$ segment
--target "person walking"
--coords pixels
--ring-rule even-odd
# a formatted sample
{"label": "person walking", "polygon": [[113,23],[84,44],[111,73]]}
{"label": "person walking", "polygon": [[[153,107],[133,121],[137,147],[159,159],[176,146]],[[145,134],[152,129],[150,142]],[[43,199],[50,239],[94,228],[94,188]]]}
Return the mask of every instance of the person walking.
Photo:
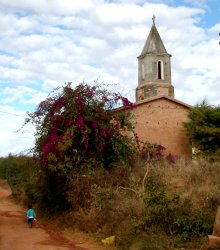
{"label": "person walking", "polygon": [[27,221],[30,228],[33,226],[33,223],[36,219],[36,213],[32,207],[32,205],[30,205],[28,206],[27,215]]}

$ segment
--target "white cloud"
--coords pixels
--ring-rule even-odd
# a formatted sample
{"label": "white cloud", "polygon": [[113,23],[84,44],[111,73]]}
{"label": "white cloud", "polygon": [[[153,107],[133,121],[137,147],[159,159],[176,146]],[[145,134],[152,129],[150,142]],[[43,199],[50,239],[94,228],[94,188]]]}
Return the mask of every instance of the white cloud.
{"label": "white cloud", "polygon": [[220,33],[220,23],[218,23],[214,25],[210,30],[212,32],[218,34]]}
{"label": "white cloud", "polygon": [[23,32],[27,32],[31,30],[31,29],[35,29],[37,24],[35,21],[27,16],[28,17],[19,17],[19,18],[14,14],[8,14],[3,11],[0,15],[1,22],[0,25],[0,30],[2,38],[4,38],[8,36],[12,36],[12,37],[17,34]]}
{"label": "white cloud", "polygon": [[[145,1],[141,0],[120,0],[116,1],[90,0],[80,1],[60,0],[48,1],[50,0],[29,1],[25,0],[15,1],[0,0],[0,16],[1,20],[0,29],[2,36],[0,40],[0,81],[1,87],[0,98],[2,108],[6,107],[9,112],[19,112],[12,106],[23,107],[27,110],[40,102],[54,87],[58,87],[66,82],[73,82],[73,86],[83,81],[90,83],[97,79],[101,82],[117,84],[111,87],[122,92],[134,100],[135,90],[137,86],[137,57],[141,52],[152,24],[152,15],[156,14],[156,25],[167,50],[172,56],[172,77],[176,98],[190,104],[196,104],[205,98],[215,105],[220,103],[219,93],[220,89],[218,82],[220,77],[219,64],[220,49],[218,44],[219,40],[220,22],[216,24],[208,30],[199,25],[207,9],[203,6],[209,2],[201,1],[195,8],[182,6],[176,7],[167,5],[175,1],[172,0]],[[4,139],[9,151],[10,145],[15,150],[12,142],[14,134],[4,125]],[[5,124],[12,123],[14,116],[8,117],[3,116]],[[21,143],[25,148],[27,142]],[[191,4],[196,1],[190,0]]]}
{"label": "white cloud", "polygon": [[23,132],[18,132],[18,131],[22,126],[24,122],[25,114],[25,113],[26,112],[17,110],[9,106],[0,106],[0,115],[1,119],[0,128],[0,138],[1,136],[0,145],[0,155],[2,156],[6,156],[10,153],[16,154],[20,154],[22,152],[27,153],[28,150],[34,146],[33,141],[34,143],[34,128],[29,126],[27,126]]}
{"label": "white cloud", "polygon": [[[17,86],[16,88],[14,87],[7,87],[3,89],[2,90],[0,94],[2,104],[8,105],[12,103],[18,103],[22,105],[25,104],[30,104],[36,106],[43,100],[47,97],[47,94],[25,86]],[[30,111],[27,107],[27,110],[25,111]]]}
{"label": "white cloud", "polygon": [[99,22],[103,24],[108,26],[112,26],[120,24],[120,26],[126,26],[130,24],[137,24],[146,21],[146,17],[145,8],[142,7],[138,5],[132,4],[119,4],[121,5],[113,4],[102,4],[104,5],[100,5],[100,7],[96,9],[95,15],[98,21]]}
{"label": "white cloud", "polygon": [[48,14],[46,13],[61,14],[72,14],[87,10],[94,2],[94,4],[100,1],[90,0],[77,1],[67,0],[61,0],[63,1],[57,0],[53,0],[53,3],[49,0],[41,0],[35,1],[25,0],[13,1],[1,0],[0,3],[4,8],[11,8],[12,10],[21,11],[29,11],[33,13],[41,13]]}

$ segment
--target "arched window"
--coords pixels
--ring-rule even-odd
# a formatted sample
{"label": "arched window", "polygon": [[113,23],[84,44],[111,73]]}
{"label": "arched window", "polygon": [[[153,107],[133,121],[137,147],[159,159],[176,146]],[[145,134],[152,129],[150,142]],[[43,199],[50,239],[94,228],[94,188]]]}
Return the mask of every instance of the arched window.
{"label": "arched window", "polygon": [[158,61],[157,65],[157,69],[158,79],[160,80],[164,80],[164,73],[163,62],[162,61]]}
{"label": "arched window", "polygon": [[145,66],[143,61],[142,66],[141,72],[142,74],[142,80],[146,79],[145,78]]}

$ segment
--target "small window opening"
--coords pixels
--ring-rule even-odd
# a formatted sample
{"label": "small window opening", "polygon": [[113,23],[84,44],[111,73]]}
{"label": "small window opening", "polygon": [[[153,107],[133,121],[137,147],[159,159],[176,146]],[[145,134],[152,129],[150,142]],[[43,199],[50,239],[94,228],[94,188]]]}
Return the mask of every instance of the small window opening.
{"label": "small window opening", "polygon": [[142,66],[142,80],[146,79],[145,78],[145,66],[143,61]]}
{"label": "small window opening", "polygon": [[158,78],[159,80],[163,80],[164,78],[163,66],[163,62],[162,61],[158,61],[157,66],[158,70],[157,74],[158,72]]}

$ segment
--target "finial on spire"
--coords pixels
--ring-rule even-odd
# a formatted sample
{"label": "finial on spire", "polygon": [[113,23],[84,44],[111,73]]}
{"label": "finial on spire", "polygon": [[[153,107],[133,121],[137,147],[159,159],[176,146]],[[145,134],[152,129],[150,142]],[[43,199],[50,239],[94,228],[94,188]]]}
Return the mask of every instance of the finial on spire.
{"label": "finial on spire", "polygon": [[155,20],[156,18],[154,14],[152,18],[153,22],[153,25],[155,25]]}

